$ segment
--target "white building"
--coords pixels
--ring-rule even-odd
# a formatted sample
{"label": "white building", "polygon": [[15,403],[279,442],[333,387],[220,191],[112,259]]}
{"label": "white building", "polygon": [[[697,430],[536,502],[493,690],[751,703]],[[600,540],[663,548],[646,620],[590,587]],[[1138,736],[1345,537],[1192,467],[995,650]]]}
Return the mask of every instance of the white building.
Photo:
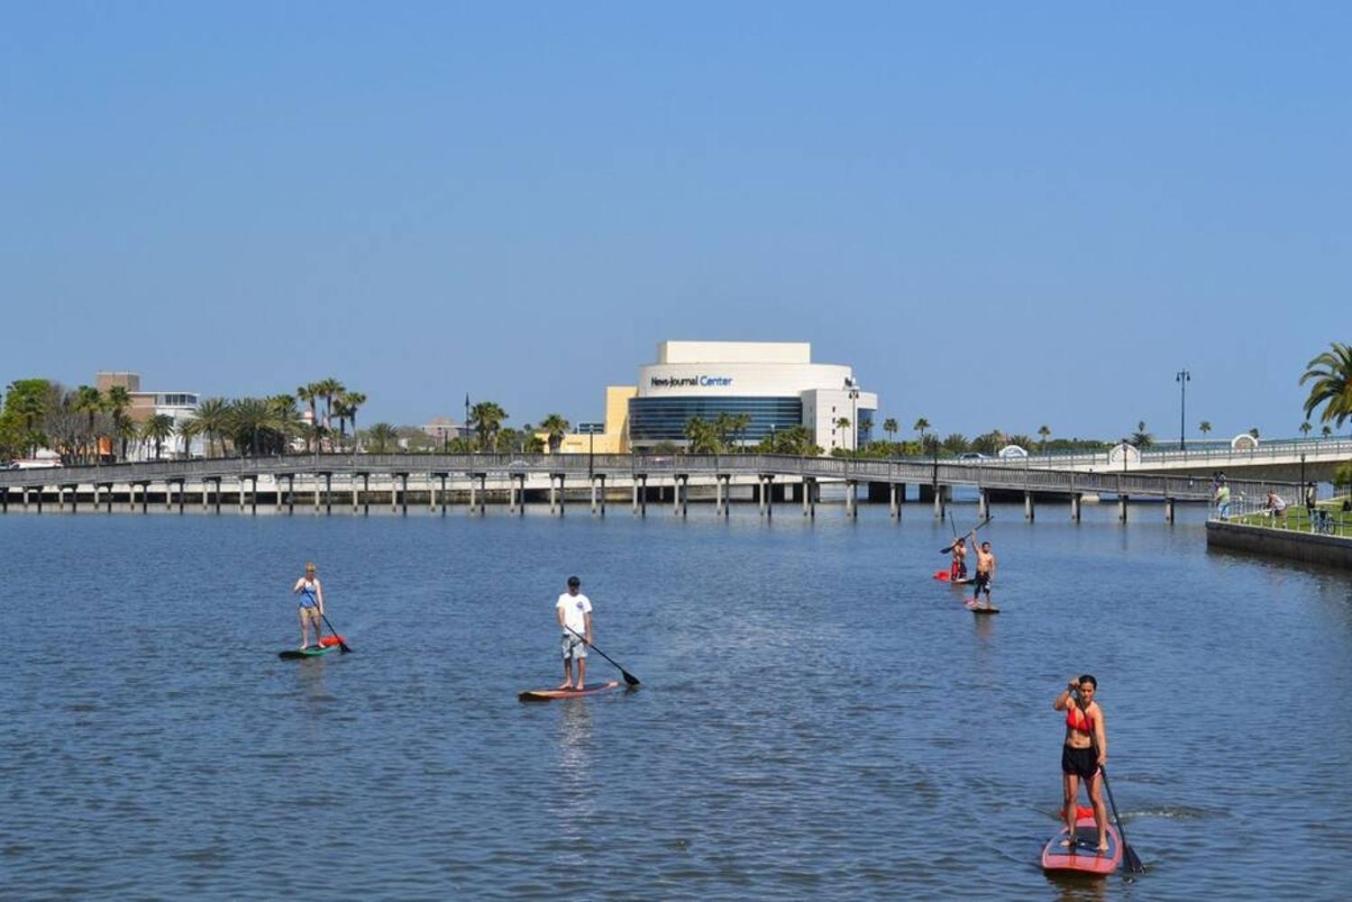
{"label": "white building", "polygon": [[747,445],[757,443],[777,430],[804,425],[827,453],[836,448],[851,450],[871,440],[872,421],[879,406],[875,393],[861,391],[849,366],[811,362],[811,343],[666,341],[659,344],[657,362],[640,367],[637,394],[629,400],[629,445],[638,450],[663,442],[686,443],[685,426],[694,417],[709,421],[722,414],[750,416],[750,427],[736,438]]}

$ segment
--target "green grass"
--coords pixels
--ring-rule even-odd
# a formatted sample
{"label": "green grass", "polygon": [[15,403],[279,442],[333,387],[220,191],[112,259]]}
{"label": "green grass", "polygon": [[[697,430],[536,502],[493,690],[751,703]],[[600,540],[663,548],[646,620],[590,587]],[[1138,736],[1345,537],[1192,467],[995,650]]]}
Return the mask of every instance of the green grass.
{"label": "green grass", "polygon": [[[1256,526],[1309,533],[1311,530],[1309,514],[1304,506],[1287,506],[1284,518],[1278,518],[1266,513],[1249,514],[1231,518],[1233,522]],[[1333,529],[1329,534],[1348,538],[1352,538],[1352,512],[1341,511],[1341,503],[1319,503],[1319,508],[1328,512],[1332,518]]]}

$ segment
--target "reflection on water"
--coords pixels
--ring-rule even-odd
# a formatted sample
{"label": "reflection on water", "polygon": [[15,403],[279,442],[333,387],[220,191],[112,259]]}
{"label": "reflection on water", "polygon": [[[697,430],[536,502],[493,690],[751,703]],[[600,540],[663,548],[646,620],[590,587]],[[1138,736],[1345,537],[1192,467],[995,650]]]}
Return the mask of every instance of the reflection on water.
{"label": "reflection on water", "polygon": [[[1184,510],[1176,527],[1139,518],[1124,530],[1112,509],[1087,509],[1081,525],[1051,517],[1028,525],[1015,505],[989,525],[1005,577],[997,616],[973,616],[957,591],[932,579],[948,526],[865,507],[855,522],[820,507],[815,520],[778,516],[771,530],[756,514],[656,516],[647,517],[122,517],[0,517],[0,547],[13,562],[0,586],[6,655],[0,706],[0,895],[122,897],[178,894],[225,899],[350,897],[881,898],[1335,898],[1352,839],[1352,652],[1352,581],[1345,575],[1206,552],[1199,512]],[[1148,873],[1137,880],[1044,878],[1036,857],[1057,826],[1063,720],[1049,706],[1069,673],[1095,672],[1111,724],[1114,795]],[[580,571],[603,612],[607,650],[643,677],[645,689],[529,706],[516,701],[521,687],[558,681],[550,605],[561,576]],[[297,662],[275,657],[295,636],[294,607],[278,604],[298,561],[316,559],[355,653]],[[195,562],[195,592],[182,592],[182,561]],[[204,648],[196,625],[221,622],[230,615]],[[1292,723],[1319,723],[1319,743]],[[1092,573],[1092,592],[1064,574]],[[72,642],[93,627],[98,642]]]}

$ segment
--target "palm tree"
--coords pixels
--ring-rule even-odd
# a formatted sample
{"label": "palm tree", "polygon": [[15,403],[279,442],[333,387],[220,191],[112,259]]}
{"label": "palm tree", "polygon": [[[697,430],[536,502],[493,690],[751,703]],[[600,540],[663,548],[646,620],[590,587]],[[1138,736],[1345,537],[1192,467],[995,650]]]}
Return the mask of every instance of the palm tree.
{"label": "palm tree", "polygon": [[[318,427],[317,401],[320,396],[319,383],[309,383],[296,389],[295,396],[303,403],[308,404],[310,415],[310,422],[313,427]],[[317,429],[312,433],[313,437],[318,435]],[[307,450],[312,450],[307,443]]]}
{"label": "palm tree", "polygon": [[1050,427],[1044,424],[1036,431],[1041,440],[1040,445],[1040,452],[1045,453],[1046,443],[1051,434]]}
{"label": "palm tree", "polygon": [[[571,428],[569,421],[559,414],[551,413],[544,418],[539,426],[540,430],[547,433],[550,453],[557,453],[562,441],[563,437]],[[528,428],[524,431],[530,432]]]}
{"label": "palm tree", "polygon": [[695,454],[706,454],[717,453],[720,449],[720,442],[713,424],[698,417],[692,417],[687,423],[685,429],[685,435],[689,443],[688,450]]}
{"label": "palm tree", "polygon": [[251,455],[256,456],[261,452],[280,453],[285,444],[281,419],[275,407],[267,399],[251,398],[242,398],[230,403],[227,428],[237,451],[243,454],[246,448]]}
{"label": "palm tree", "polygon": [[195,417],[184,421],[178,426],[178,435],[183,439],[185,456],[192,457],[191,450],[193,441],[199,436],[203,434],[203,428],[200,420]]}
{"label": "palm tree", "polygon": [[120,453],[121,459],[126,460],[126,445],[128,438],[135,434],[133,429],[129,428],[130,422],[126,415],[132,404],[132,400],[126,386],[111,386],[108,391],[106,402],[108,412],[112,415],[114,430],[120,439]]}
{"label": "palm tree", "polygon": [[155,459],[160,459],[162,455],[162,448],[164,441],[172,437],[175,433],[175,425],[173,417],[165,414],[155,414],[143,423],[140,430],[140,438],[149,443],[153,443],[155,450]]}
{"label": "palm tree", "polygon": [[334,398],[343,394],[345,390],[343,384],[333,377],[328,377],[320,381],[315,387],[325,402],[324,425],[325,431],[331,434],[331,417]]}
{"label": "palm tree", "polygon": [[268,398],[267,402],[274,419],[273,425],[283,438],[280,453],[285,454],[292,438],[306,435],[306,425],[302,416],[295,406],[296,400],[294,396],[289,394],[278,394]]}
{"label": "palm tree", "polygon": [[1303,437],[1308,438],[1309,433],[1313,427],[1311,423],[1307,420],[1300,425],[1299,429],[1303,436]]}
{"label": "palm tree", "polygon": [[388,445],[397,442],[397,432],[394,426],[386,422],[379,422],[372,426],[369,431],[368,436],[377,454],[385,453]]}
{"label": "palm tree", "polygon": [[508,414],[495,402],[488,401],[476,404],[472,407],[470,416],[473,427],[479,437],[481,449],[497,450],[497,436],[501,429],[502,422],[508,418]]}
{"label": "palm tree", "polygon": [[920,441],[923,443],[925,431],[931,427],[931,425],[927,419],[921,416],[915,423],[912,428],[919,433]]}
{"label": "palm tree", "polygon": [[841,447],[845,448],[845,441],[844,437],[848,434],[847,431],[850,428],[851,422],[849,418],[841,416],[835,419],[833,425],[842,432]]}
{"label": "palm tree", "polygon": [[91,456],[86,448],[85,457],[86,461],[91,457],[97,457],[97,439],[95,421],[96,415],[103,410],[103,398],[98,389],[87,385],[82,385],[77,388],[73,402],[73,409],[78,412],[87,414],[87,425],[88,440],[93,446],[94,450]]}
{"label": "palm tree", "polygon": [[890,441],[895,442],[895,435],[899,430],[899,425],[897,420],[890,417],[884,420],[883,426],[883,430],[888,436]]}
{"label": "palm tree", "polygon": [[[359,392],[345,392],[342,397],[344,410],[347,418],[351,425],[355,444],[357,435],[356,416],[359,408],[367,402],[367,396]],[[340,429],[343,421],[340,417]]]}
{"label": "palm tree", "polygon": [[1213,429],[1212,424],[1208,421],[1202,421],[1199,425],[1199,430],[1204,438]]}
{"label": "palm tree", "polygon": [[720,450],[728,446],[737,427],[737,419],[730,414],[725,412],[717,414],[710,425]]}
{"label": "palm tree", "polygon": [[1332,429],[1328,425],[1324,425],[1321,429],[1321,433],[1322,437],[1326,439],[1330,437],[1332,433]]}
{"label": "palm tree", "polygon": [[1314,382],[1303,408],[1307,417],[1321,405],[1325,406],[1321,416],[1321,422],[1332,423],[1335,428],[1341,428],[1345,420],[1352,416],[1352,345],[1333,342],[1330,349],[1310,360],[1299,384],[1303,385],[1308,381]]}
{"label": "palm tree", "polygon": [[745,440],[745,435],[751,423],[751,418],[750,414],[744,413],[731,416],[732,431],[739,448],[744,446]]}
{"label": "palm tree", "polygon": [[870,416],[864,415],[859,418],[859,426],[861,434],[868,434],[872,432],[873,422]]}
{"label": "palm tree", "polygon": [[[204,434],[207,440],[207,458],[212,457],[215,449],[215,439],[222,438],[228,430],[230,419],[230,402],[221,397],[213,397],[202,400],[198,405],[193,422],[193,434]],[[224,446],[221,453],[224,454]]]}

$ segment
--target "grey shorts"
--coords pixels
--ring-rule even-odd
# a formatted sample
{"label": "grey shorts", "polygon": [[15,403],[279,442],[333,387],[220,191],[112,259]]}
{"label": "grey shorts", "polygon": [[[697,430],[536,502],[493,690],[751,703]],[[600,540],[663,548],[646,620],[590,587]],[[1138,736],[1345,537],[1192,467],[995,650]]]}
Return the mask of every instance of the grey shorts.
{"label": "grey shorts", "polygon": [[565,632],[561,636],[561,651],[563,659],[567,660],[571,658],[584,659],[587,657],[587,647],[585,641],[574,634]]}

